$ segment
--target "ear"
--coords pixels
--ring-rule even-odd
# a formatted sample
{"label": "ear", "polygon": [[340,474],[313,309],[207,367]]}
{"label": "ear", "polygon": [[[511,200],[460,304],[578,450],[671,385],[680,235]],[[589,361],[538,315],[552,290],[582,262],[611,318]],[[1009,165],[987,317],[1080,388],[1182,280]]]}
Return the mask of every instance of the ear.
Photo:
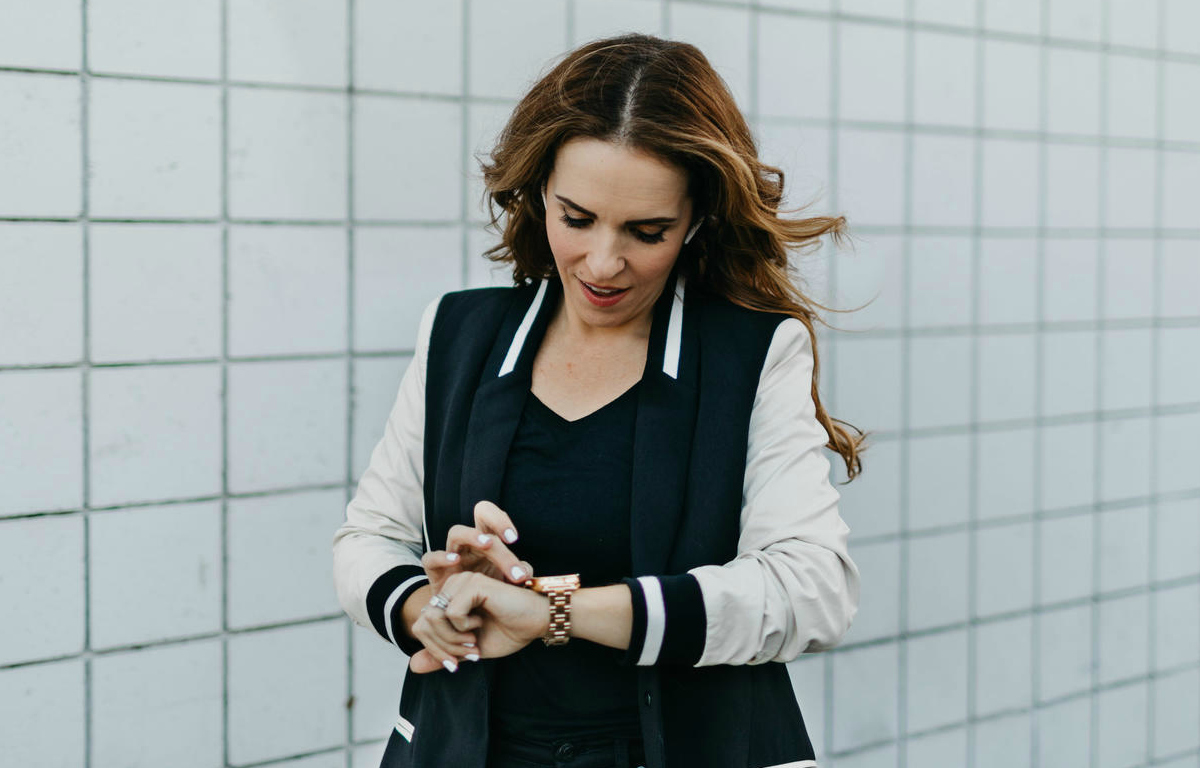
{"label": "ear", "polygon": [[685,244],[689,243],[692,238],[703,222],[703,218],[696,221],[689,229],[685,236],[683,243]]}

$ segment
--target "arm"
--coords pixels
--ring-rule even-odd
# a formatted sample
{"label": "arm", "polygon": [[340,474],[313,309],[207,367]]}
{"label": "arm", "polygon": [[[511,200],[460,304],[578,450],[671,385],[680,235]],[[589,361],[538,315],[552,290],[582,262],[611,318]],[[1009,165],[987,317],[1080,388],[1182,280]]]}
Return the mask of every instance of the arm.
{"label": "arm", "polygon": [[355,495],[347,507],[346,520],[333,537],[333,574],[340,605],[358,625],[374,628],[377,633],[412,656],[423,647],[410,636],[402,612],[406,599],[428,582],[421,560],[422,551],[429,548],[423,537],[423,441],[425,398],[425,375],[432,324],[439,301],[428,305],[421,319],[414,358],[405,373],[383,435],[374,450],[368,467],[361,478]]}
{"label": "arm", "polygon": [[808,331],[799,320],[787,319],[778,326],[765,359],[751,416],[737,558],[727,564],[696,567],[686,574],[625,580],[632,593],[632,630],[627,662],[643,665],[665,662],[705,665],[789,661],[804,652],[819,651],[838,644],[858,608],[859,572],[847,553],[848,528],[837,512],[838,494],[829,481],[829,462],[823,451],[829,435],[816,419],[811,392],[813,359]]}

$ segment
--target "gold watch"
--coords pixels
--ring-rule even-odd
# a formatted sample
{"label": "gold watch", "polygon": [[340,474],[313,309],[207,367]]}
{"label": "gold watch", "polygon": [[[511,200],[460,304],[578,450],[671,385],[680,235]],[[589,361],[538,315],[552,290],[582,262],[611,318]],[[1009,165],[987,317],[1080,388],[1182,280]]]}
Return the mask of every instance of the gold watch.
{"label": "gold watch", "polygon": [[570,598],[572,593],[581,587],[578,574],[535,577],[526,580],[524,585],[536,592],[547,595],[549,599],[550,617],[548,631],[542,639],[547,646],[564,645],[568,642],[571,625],[570,616]]}

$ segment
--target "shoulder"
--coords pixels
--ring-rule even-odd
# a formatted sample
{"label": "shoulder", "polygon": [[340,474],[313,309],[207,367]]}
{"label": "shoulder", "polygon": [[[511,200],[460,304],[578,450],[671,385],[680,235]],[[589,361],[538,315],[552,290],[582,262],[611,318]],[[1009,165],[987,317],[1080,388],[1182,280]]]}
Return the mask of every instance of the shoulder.
{"label": "shoulder", "polygon": [[429,334],[440,338],[448,334],[455,336],[473,331],[491,335],[498,329],[500,322],[515,302],[530,303],[536,290],[536,284],[511,287],[496,287],[469,289],[449,292],[434,301],[426,310],[430,323]]}
{"label": "shoulder", "polygon": [[803,323],[787,314],[750,309],[736,304],[726,298],[710,294],[698,294],[696,298],[696,311],[701,343],[705,349],[719,353],[723,358],[743,360],[754,369],[759,369],[777,337],[791,337],[798,331],[805,332]]}
{"label": "shoulder", "polygon": [[537,284],[512,287],[482,288],[448,292],[427,305],[422,319],[418,348],[419,358],[426,360],[437,370],[450,369],[482,361],[490,351],[498,335],[514,312],[521,313],[532,301],[537,289]]}
{"label": "shoulder", "polygon": [[468,289],[450,292],[443,295],[437,300],[438,306],[437,317],[454,317],[476,315],[484,315],[494,312],[504,312],[526,287],[495,287]]}

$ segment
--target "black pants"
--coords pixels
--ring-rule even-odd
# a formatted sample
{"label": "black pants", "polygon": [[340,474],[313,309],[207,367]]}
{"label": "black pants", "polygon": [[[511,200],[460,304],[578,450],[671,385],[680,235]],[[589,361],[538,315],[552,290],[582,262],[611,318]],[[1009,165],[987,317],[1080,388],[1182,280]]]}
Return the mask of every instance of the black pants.
{"label": "black pants", "polygon": [[488,764],[489,768],[644,768],[645,758],[641,739],[588,738],[575,740],[562,740],[548,743],[513,739],[494,741],[490,750]]}

